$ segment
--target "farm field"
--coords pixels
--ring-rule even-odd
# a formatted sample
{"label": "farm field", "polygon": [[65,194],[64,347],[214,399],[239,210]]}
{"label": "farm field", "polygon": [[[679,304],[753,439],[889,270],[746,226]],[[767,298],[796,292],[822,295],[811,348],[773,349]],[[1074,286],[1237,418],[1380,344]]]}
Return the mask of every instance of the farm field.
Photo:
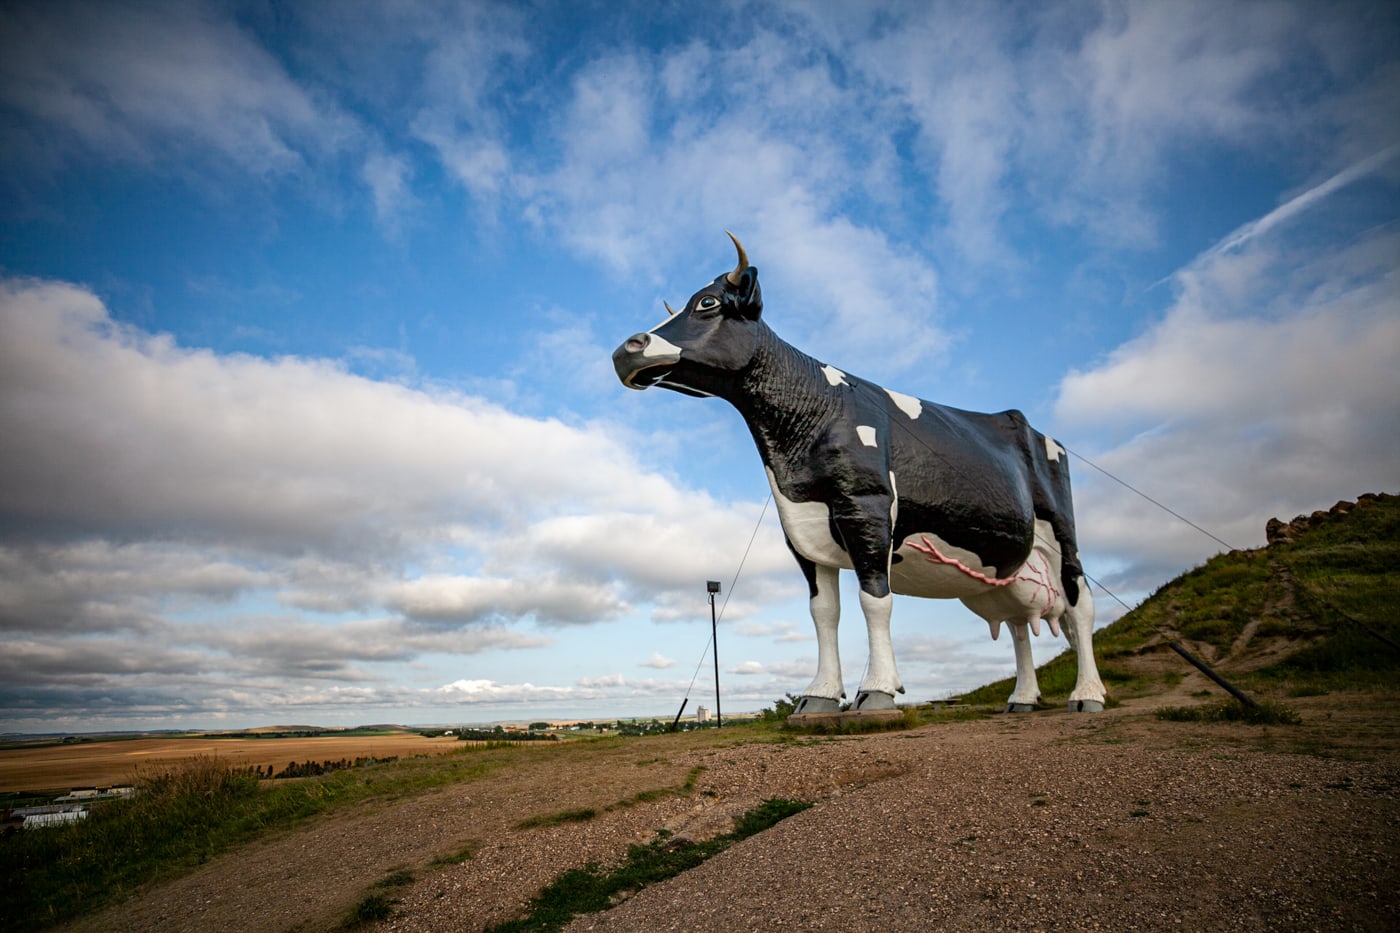
{"label": "farm field", "polygon": [[236,767],[285,768],[289,762],[336,760],[366,757],[383,758],[438,754],[461,749],[463,744],[450,737],[427,738],[413,733],[273,738],[230,738],[182,737],[128,738],[70,744],[0,749],[0,792],[67,790],[76,787],[105,786],[129,782],[139,770],[162,771],[175,762],[201,755],[215,755]]}

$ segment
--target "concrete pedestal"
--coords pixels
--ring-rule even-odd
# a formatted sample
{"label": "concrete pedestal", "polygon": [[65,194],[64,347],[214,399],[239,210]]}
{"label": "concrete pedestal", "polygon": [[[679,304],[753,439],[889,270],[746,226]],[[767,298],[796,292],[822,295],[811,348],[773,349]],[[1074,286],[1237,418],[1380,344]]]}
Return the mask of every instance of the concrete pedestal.
{"label": "concrete pedestal", "polygon": [[903,710],[896,709],[806,713],[789,715],[786,722],[794,727],[838,726],[854,721],[883,722],[902,720],[904,716]]}

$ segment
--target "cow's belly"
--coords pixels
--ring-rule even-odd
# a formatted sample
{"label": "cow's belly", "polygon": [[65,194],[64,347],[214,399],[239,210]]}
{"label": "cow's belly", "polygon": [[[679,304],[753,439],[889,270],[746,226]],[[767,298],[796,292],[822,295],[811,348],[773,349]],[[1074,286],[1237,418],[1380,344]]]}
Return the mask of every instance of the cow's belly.
{"label": "cow's belly", "polygon": [[899,594],[927,598],[961,598],[982,595],[993,586],[989,581],[996,579],[996,568],[984,565],[976,554],[948,543],[934,534],[914,534],[907,537],[895,551],[898,559],[893,561],[890,573],[891,590]]}

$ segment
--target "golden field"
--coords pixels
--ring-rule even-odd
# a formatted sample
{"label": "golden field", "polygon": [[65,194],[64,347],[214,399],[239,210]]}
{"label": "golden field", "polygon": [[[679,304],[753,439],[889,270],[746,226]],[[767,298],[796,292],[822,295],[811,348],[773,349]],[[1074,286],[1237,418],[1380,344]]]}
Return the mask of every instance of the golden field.
{"label": "golden field", "polygon": [[427,738],[410,732],[381,735],[251,738],[160,737],[89,741],[75,744],[14,747],[0,750],[0,792],[66,790],[78,787],[105,786],[130,782],[139,771],[162,770],[172,763],[199,755],[215,755],[237,766],[254,766],[281,771],[290,762],[337,760],[365,757],[383,758],[445,753],[464,747],[452,737]]}

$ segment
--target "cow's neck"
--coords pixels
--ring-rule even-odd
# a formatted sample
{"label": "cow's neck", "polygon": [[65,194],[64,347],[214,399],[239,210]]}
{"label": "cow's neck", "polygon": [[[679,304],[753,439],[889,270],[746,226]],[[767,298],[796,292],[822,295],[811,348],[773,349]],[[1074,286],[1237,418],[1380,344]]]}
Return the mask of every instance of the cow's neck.
{"label": "cow's neck", "polygon": [[783,341],[765,325],[759,323],[755,354],[737,391],[730,399],[748,424],[764,462],[781,475],[789,464],[805,461],[812,441],[838,412],[841,395],[825,377],[821,363]]}

